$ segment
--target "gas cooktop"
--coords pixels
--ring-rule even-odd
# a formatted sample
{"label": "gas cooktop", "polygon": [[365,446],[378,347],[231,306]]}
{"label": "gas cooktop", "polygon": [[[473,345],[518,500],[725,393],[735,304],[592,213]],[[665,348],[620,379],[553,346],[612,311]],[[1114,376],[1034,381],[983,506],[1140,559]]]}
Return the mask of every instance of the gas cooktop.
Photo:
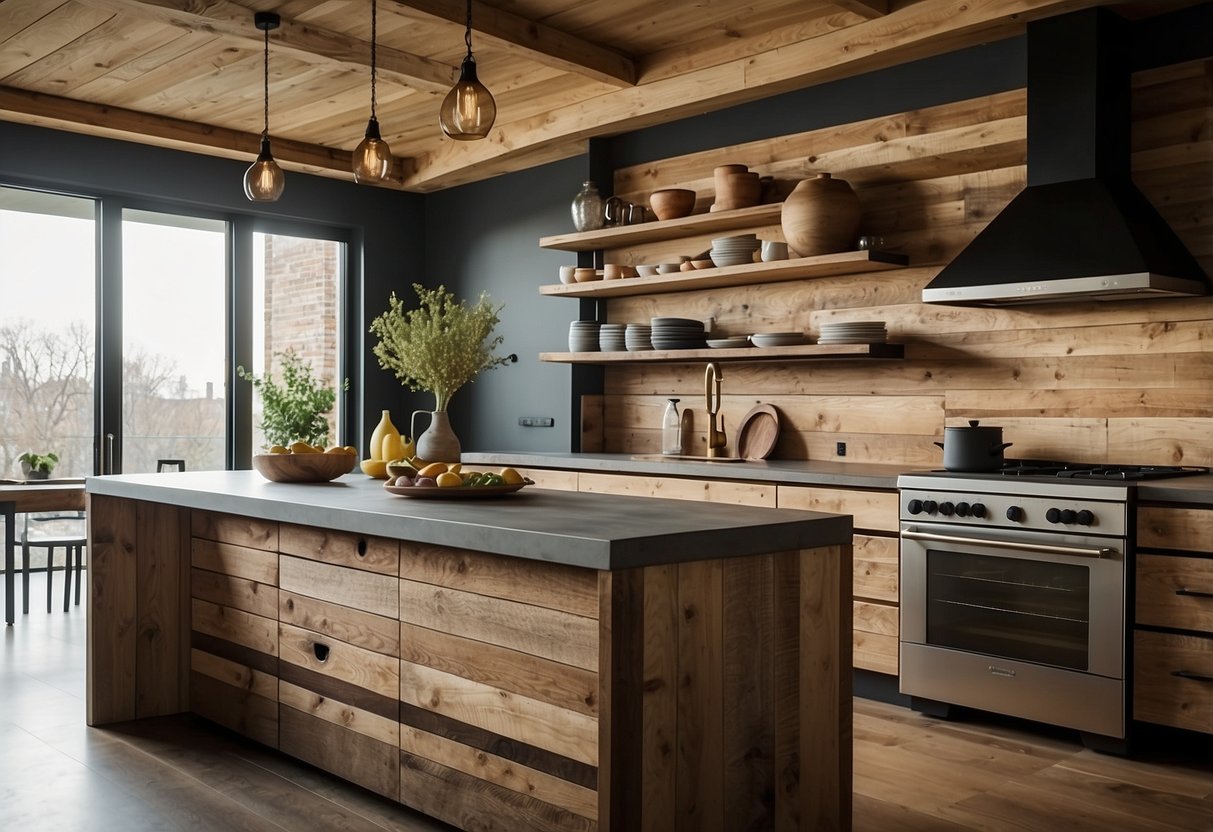
{"label": "gas cooktop", "polygon": [[1072,463],[1048,460],[1007,459],[1001,469],[990,473],[997,476],[1012,477],[1040,477],[1129,481],[1169,478],[1210,473],[1208,467],[1188,466],[1107,464]]}

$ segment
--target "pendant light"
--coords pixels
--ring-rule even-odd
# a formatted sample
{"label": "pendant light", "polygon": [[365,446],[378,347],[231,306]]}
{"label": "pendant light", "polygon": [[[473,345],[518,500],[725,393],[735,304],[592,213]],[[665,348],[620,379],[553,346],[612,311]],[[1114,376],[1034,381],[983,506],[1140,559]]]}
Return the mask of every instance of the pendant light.
{"label": "pendant light", "polygon": [[269,135],[268,85],[269,71],[269,31],[278,28],[280,21],[279,15],[271,12],[256,12],[254,19],[256,27],[264,32],[264,123],[259,154],[255,162],[249,167],[244,176],[244,190],[249,200],[257,202],[274,202],[282,195],[285,182],[284,173],[272,156]]}
{"label": "pendant light", "polygon": [[467,10],[465,40],[468,52],[461,65],[460,78],[444,99],[440,111],[440,125],[444,133],[450,138],[463,141],[482,139],[487,135],[495,120],[496,110],[495,101],[486,87],[478,81],[475,60],[472,53],[472,17],[471,0],[467,0]]}
{"label": "pendant light", "polygon": [[376,60],[377,22],[377,0],[372,0],[371,23],[371,113],[363,140],[357,145],[352,158],[352,169],[357,183],[374,184],[388,181],[392,170],[393,162],[388,144],[382,140],[376,114],[376,86],[377,64]]}

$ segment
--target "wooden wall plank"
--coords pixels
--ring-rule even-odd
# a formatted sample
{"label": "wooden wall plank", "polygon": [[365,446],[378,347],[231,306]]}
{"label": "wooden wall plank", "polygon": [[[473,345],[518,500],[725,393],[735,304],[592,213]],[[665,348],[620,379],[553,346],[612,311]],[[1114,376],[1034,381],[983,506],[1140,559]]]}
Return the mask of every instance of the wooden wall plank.
{"label": "wooden wall plank", "polygon": [[191,532],[194,537],[274,552],[278,551],[278,526],[276,522],[242,516],[194,510],[191,514]]}
{"label": "wooden wall plank", "polygon": [[137,716],[136,657],[136,606],[138,570],[135,554],[137,545],[135,502],[88,493],[86,497],[89,521],[87,614],[89,623],[89,637],[86,657],[87,699],[87,723],[92,726],[133,719]]}
{"label": "wooden wall plank", "polygon": [[233,686],[211,676],[198,672],[192,672],[190,684],[192,712],[272,748],[279,748],[279,706],[276,699],[263,696],[250,690]]}
{"label": "wooden wall plank", "polygon": [[282,679],[278,682],[277,697],[280,704],[321,719],[332,724],[384,743],[395,745],[398,740],[399,723],[393,718],[388,718],[353,705],[310,690]]}
{"label": "wooden wall plank", "polygon": [[212,572],[235,576],[275,587],[278,583],[278,554],[274,552],[194,537],[191,543],[191,565],[195,568],[205,569]]}
{"label": "wooden wall plank", "polygon": [[270,700],[277,701],[279,692],[279,682],[276,676],[264,672],[199,649],[190,649],[188,665],[192,671]]}
{"label": "wooden wall plank", "polygon": [[642,719],[644,727],[642,756],[643,780],[643,807],[641,825],[642,832],[664,832],[675,828],[677,771],[678,723],[677,694],[680,682],[678,672],[678,621],[680,613],[676,565],[647,567],[644,571],[644,602],[643,686]]}
{"label": "wooden wall plank", "polygon": [[801,828],[800,781],[801,777],[800,734],[801,703],[799,662],[800,658],[800,556],[797,551],[774,556],[772,568],[773,578],[773,641],[772,645],[773,679],[772,703],[775,729],[775,746],[773,760],[774,792],[774,829],[778,832],[798,832]]}
{"label": "wooden wall plank", "polygon": [[724,773],[720,763],[723,758],[723,610],[723,561],[699,561],[677,565],[680,614],[678,636],[678,741],[676,802],[678,814],[675,827],[724,832]]}
{"label": "wooden wall plank", "polygon": [[286,555],[281,555],[279,563],[280,576],[279,585],[283,591],[300,594],[386,617],[397,618],[399,609],[398,581],[394,576],[374,573]]}
{"label": "wooden wall plank", "polygon": [[280,622],[288,624],[327,636],[333,639],[382,654],[400,657],[400,634],[398,620],[320,600],[296,593],[283,591],[274,611]]}
{"label": "wooden wall plank", "polygon": [[194,598],[192,602],[191,622],[195,631],[238,644],[271,656],[278,656],[278,629],[276,621],[229,607],[224,607]]}
{"label": "wooden wall plank", "polygon": [[599,755],[597,821],[604,830],[639,830],[643,823],[643,800],[646,795],[644,769],[644,650],[646,645],[644,569],[598,572],[600,605],[599,682],[601,705],[598,747]]}
{"label": "wooden wall plank", "polygon": [[183,628],[188,630],[188,620],[183,620],[181,581],[188,581],[181,544],[183,527],[188,521],[188,511],[174,506],[140,502],[136,506],[136,538],[139,542],[135,555],[137,572],[136,625],[138,636],[136,643],[136,714],[138,718],[178,713],[186,707],[188,689],[181,686],[183,675],[178,667],[186,658],[180,651]]}
{"label": "wooden wall plank", "polygon": [[312,764],[387,797],[395,799],[400,792],[400,763],[398,743],[385,743],[283,704],[279,711],[280,747],[282,751]]}
{"label": "wooden wall plank", "polygon": [[190,589],[192,597],[208,601],[214,604],[230,607],[271,619],[278,615],[278,587],[228,575],[195,568],[190,571]]}

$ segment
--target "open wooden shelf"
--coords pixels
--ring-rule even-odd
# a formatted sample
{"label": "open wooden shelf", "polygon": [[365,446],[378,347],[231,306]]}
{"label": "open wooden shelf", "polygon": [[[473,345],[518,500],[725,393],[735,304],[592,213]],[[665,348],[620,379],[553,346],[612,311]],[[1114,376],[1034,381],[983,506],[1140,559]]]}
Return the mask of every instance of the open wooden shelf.
{"label": "open wooden shelf", "polygon": [[904,357],[903,344],[881,343],[880,344],[812,345],[760,348],[665,350],[613,352],[544,352],[539,355],[540,361],[554,363],[587,364],[682,363],[718,362],[801,361],[900,359]]}
{"label": "open wooden shelf", "polygon": [[538,290],[544,295],[563,297],[618,297],[677,292],[824,277],[905,268],[908,262],[904,255],[868,250],[861,250],[778,261],[747,264],[641,277],[591,281],[582,283],[541,285]]}
{"label": "open wooden shelf", "polygon": [[539,244],[543,248],[577,252],[619,248],[653,242],[697,236],[702,234],[776,223],[781,220],[782,202],[739,209],[699,214],[672,220],[654,221],[635,225],[615,226],[591,231],[570,233],[540,238]]}

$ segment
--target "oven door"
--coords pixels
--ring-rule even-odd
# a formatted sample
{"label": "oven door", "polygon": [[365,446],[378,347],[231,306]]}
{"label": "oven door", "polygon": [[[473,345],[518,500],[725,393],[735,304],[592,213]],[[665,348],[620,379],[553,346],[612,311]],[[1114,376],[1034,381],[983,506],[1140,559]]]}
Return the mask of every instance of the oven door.
{"label": "oven door", "polygon": [[1123,540],[1014,530],[983,530],[981,534],[941,524],[904,523],[902,530],[901,575],[901,641],[1120,679],[1124,677],[1125,553]]}

